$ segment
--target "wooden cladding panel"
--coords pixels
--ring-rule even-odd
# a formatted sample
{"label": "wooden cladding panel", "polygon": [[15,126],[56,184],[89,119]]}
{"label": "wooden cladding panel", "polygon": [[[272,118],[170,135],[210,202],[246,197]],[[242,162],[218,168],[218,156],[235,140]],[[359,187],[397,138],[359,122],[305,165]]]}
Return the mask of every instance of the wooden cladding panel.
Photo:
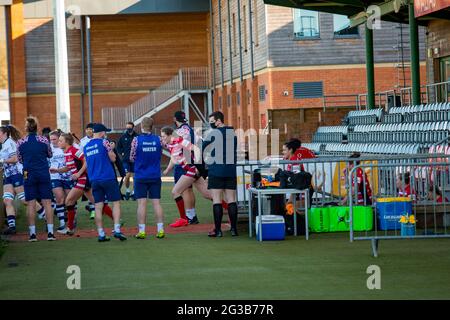
{"label": "wooden cladding panel", "polygon": [[172,78],[180,68],[187,67],[207,66],[208,62],[207,35],[207,14],[171,14],[93,17],[91,21],[91,34],[93,77],[93,85],[95,90],[134,89],[148,89],[157,87],[162,83]]}
{"label": "wooden cladding panel", "polygon": [[[25,19],[24,22],[26,35],[25,36],[26,66],[27,90],[30,93],[51,93],[55,92],[55,73],[53,19]],[[81,57],[80,30],[67,30],[67,45],[69,69],[69,75],[70,89],[78,91],[81,86]]]}
{"label": "wooden cladding panel", "polygon": [[[159,14],[116,16],[97,16],[91,17],[91,50],[93,87],[94,91],[111,91],[118,90],[151,89],[157,87],[177,74],[179,69],[185,67],[208,66],[207,29],[207,13],[190,13],[188,14]],[[25,24],[27,89],[29,93],[51,93],[55,92],[53,21],[49,19],[26,19]],[[67,30],[70,87],[72,92],[78,91],[81,86],[81,53],[80,30]]]}

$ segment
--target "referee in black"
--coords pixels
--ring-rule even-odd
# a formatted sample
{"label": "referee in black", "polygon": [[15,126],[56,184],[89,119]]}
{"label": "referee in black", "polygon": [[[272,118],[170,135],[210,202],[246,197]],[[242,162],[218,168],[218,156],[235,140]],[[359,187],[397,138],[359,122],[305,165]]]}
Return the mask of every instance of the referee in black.
{"label": "referee in black", "polygon": [[224,116],[222,112],[216,111],[209,116],[209,123],[212,129],[207,133],[203,143],[203,151],[205,155],[205,162],[208,167],[208,187],[211,191],[213,199],[213,209],[215,229],[207,235],[211,237],[223,237],[221,225],[223,214],[222,200],[225,198],[228,203],[228,210],[231,226],[231,236],[238,236],[237,227],[237,218],[238,210],[236,202],[236,195],[237,179],[236,172],[237,150],[237,138],[233,127],[224,125]]}

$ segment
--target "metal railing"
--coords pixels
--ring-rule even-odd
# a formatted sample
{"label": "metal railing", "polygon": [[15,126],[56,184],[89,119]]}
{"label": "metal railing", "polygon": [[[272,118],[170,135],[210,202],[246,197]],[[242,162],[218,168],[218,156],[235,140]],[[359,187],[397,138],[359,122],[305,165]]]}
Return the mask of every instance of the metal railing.
{"label": "metal railing", "polygon": [[185,91],[208,90],[210,86],[208,67],[199,67],[197,68],[186,68],[180,69],[178,74],[157,88],[151,91],[145,96],[125,107],[106,107],[102,108],[102,120],[104,124],[113,130],[123,130],[126,126],[126,122],[132,122],[144,115],[150,112],[170,99]]}
{"label": "metal railing", "polygon": [[[349,167],[351,163],[354,167],[358,162],[365,163],[379,163],[400,164],[423,161],[427,161],[430,159],[446,159],[450,155],[440,154],[417,154],[413,155],[369,155],[363,156],[357,159],[351,159],[347,156],[341,155],[332,155],[298,161],[287,161],[283,160],[265,161],[248,161],[237,163],[237,179],[238,183],[237,194],[237,200],[240,209],[247,213],[248,207],[248,197],[246,190],[252,185],[252,172],[256,169],[262,168],[273,174],[277,169],[286,170],[288,166],[292,166],[298,169],[302,164],[306,172],[312,173],[312,184],[314,189],[312,205],[317,205],[324,206],[328,204],[338,204],[342,203],[347,193],[347,177],[344,173],[344,169]],[[373,195],[383,194],[387,191],[392,191],[394,187],[381,183],[377,183],[373,189]]]}
{"label": "metal railing", "polygon": [[179,70],[179,76],[182,81],[182,89],[187,91],[204,90],[209,89],[211,86],[209,71],[208,67],[193,67],[189,68],[183,68]]}
{"label": "metal railing", "polygon": [[[364,156],[356,159],[347,157],[323,157],[298,161],[285,161],[277,160],[270,162],[248,161],[237,164],[237,201],[240,213],[248,213],[250,200],[248,190],[253,185],[252,178],[254,170],[258,168],[261,175],[273,176],[279,169],[285,170],[288,165],[299,171],[300,165],[312,175],[312,182],[311,207],[319,208],[340,207],[345,213],[337,223],[345,224],[351,240],[372,240],[373,252],[377,257],[378,241],[382,239],[393,239],[443,237],[450,237],[450,213],[446,214],[450,207],[450,155],[442,154],[425,154],[427,155],[395,156]],[[402,235],[400,228],[397,223],[400,218],[397,213],[386,218],[393,222],[394,227],[381,227],[384,212],[381,207],[376,204],[383,199],[387,201],[396,197],[409,197],[411,201],[411,212],[416,218],[415,235]],[[371,215],[366,216],[365,221],[366,227],[354,226],[356,220],[355,211],[357,206],[367,208]],[[276,205],[272,208],[267,201],[262,206],[263,214],[283,214],[272,210],[280,210]]]}
{"label": "metal railing", "polygon": [[354,94],[343,94],[341,95],[331,95],[323,96],[322,100],[323,106],[323,111],[326,111],[326,108],[358,108],[358,95]]}
{"label": "metal railing", "polygon": [[445,82],[436,83],[432,84],[428,84],[425,86],[426,94],[426,103],[450,102],[450,80]]}
{"label": "metal railing", "polygon": [[[396,106],[396,97],[398,94],[397,92],[394,88],[393,90],[389,90],[375,93],[375,104],[374,108],[381,108],[385,110],[386,111],[388,111],[389,107],[389,97],[392,97],[393,101],[393,106]],[[367,109],[367,93],[363,93],[365,94],[358,94],[358,110]]]}
{"label": "metal railing", "polygon": [[[421,103],[425,103],[429,104],[433,103],[446,102],[450,101],[450,81],[445,81],[447,82],[442,82],[430,84],[422,85],[420,88]],[[405,105],[412,105],[412,87],[408,87],[406,88],[401,88],[400,91],[401,102],[402,106]]]}
{"label": "metal railing", "polygon": [[[349,209],[350,241],[361,240],[371,240],[373,256],[378,257],[378,240],[422,238],[437,238],[450,237],[450,213],[446,214],[450,207],[450,203],[447,196],[450,190],[450,167],[448,155],[440,158],[414,159],[398,162],[380,162],[362,163],[355,166],[349,172],[347,183],[349,191]],[[365,217],[360,214],[356,214],[356,206],[372,207],[374,215],[370,217]],[[368,225],[364,231],[360,226],[362,221]],[[374,186],[372,195],[368,186]],[[357,219],[359,227],[355,228]]]}

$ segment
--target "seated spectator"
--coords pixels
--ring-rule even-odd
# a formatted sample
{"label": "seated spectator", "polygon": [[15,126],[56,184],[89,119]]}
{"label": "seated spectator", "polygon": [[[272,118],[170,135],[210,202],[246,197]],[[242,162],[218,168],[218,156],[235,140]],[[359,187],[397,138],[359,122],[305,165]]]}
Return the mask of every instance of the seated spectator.
{"label": "seated spectator", "polygon": [[428,196],[428,200],[433,200],[437,203],[449,202],[448,198],[443,196],[441,191],[439,187],[437,186],[430,186]]}
{"label": "seated spectator", "polygon": [[[305,159],[316,158],[315,154],[310,150],[306,148],[301,146],[301,142],[298,138],[294,138],[283,144],[283,160],[297,161]],[[303,164],[289,164],[285,167],[287,171],[299,172],[305,170]],[[293,206],[291,206],[294,199],[294,195],[289,195],[288,204],[288,214],[293,214]],[[312,184],[309,189],[309,206],[312,203],[313,195],[315,191]],[[304,205],[298,200],[297,205],[298,207]],[[300,200],[300,198],[297,194],[296,199]]]}
{"label": "seated spectator", "polygon": [[411,189],[410,178],[410,174],[411,173],[407,172],[403,174],[402,173],[398,174],[396,184],[398,191],[398,197],[407,197],[411,198],[412,202],[416,200],[416,193],[415,191]]}
{"label": "seated spectator", "polygon": [[[368,179],[366,171],[365,173],[362,168],[357,168],[356,171],[352,175],[352,191],[354,195],[354,188],[357,187],[357,204],[366,206],[372,204],[372,192],[369,179]],[[348,178],[347,174],[351,172],[355,165],[355,163],[357,167],[361,162],[358,160],[352,160],[360,158],[360,153],[353,153],[350,157],[348,167],[344,172],[344,176],[347,180]],[[348,195],[342,199],[341,205],[348,205]],[[350,190],[347,185],[348,190],[347,193],[348,194]],[[355,187],[355,181],[357,185]]]}
{"label": "seated spectator", "polygon": [[[314,158],[316,157],[314,153],[310,150],[306,148],[301,146],[301,142],[298,138],[294,138],[286,142],[283,146],[283,160],[299,161],[300,160]],[[297,171],[304,170],[303,164],[288,164],[285,170],[292,171]]]}

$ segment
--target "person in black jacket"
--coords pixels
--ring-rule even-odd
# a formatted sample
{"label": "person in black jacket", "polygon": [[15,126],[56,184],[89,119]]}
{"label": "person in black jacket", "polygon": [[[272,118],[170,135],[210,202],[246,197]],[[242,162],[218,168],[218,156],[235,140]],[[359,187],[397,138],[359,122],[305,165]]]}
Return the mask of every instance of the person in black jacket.
{"label": "person in black jacket", "polygon": [[225,198],[228,204],[228,211],[231,227],[231,232],[232,236],[237,236],[237,218],[238,210],[236,200],[236,196],[237,178],[236,173],[237,151],[237,138],[233,127],[224,125],[224,117],[223,113],[216,111],[209,116],[209,122],[212,130],[209,131],[204,140],[203,146],[204,154],[206,155],[205,162],[208,167],[208,189],[211,190],[213,201],[213,209],[215,229],[207,235],[211,237],[222,237],[221,225],[223,214],[222,202]]}
{"label": "person in black jacket", "polygon": [[125,168],[126,174],[124,182],[125,183],[126,191],[125,199],[128,200],[132,195],[130,191],[130,179],[134,171],[134,165],[130,160],[130,156],[131,146],[133,139],[138,135],[134,130],[134,122],[129,122],[126,126],[126,131],[120,138],[117,145],[117,150],[122,160],[123,167]]}
{"label": "person in black jacket", "polygon": [[120,176],[123,180],[126,176],[126,171],[121,160],[118,152],[116,146],[116,141],[112,140],[108,140],[110,143],[110,145],[114,152],[116,156],[116,161],[113,163],[113,167],[114,165],[116,170],[117,167],[116,177],[118,172]]}

